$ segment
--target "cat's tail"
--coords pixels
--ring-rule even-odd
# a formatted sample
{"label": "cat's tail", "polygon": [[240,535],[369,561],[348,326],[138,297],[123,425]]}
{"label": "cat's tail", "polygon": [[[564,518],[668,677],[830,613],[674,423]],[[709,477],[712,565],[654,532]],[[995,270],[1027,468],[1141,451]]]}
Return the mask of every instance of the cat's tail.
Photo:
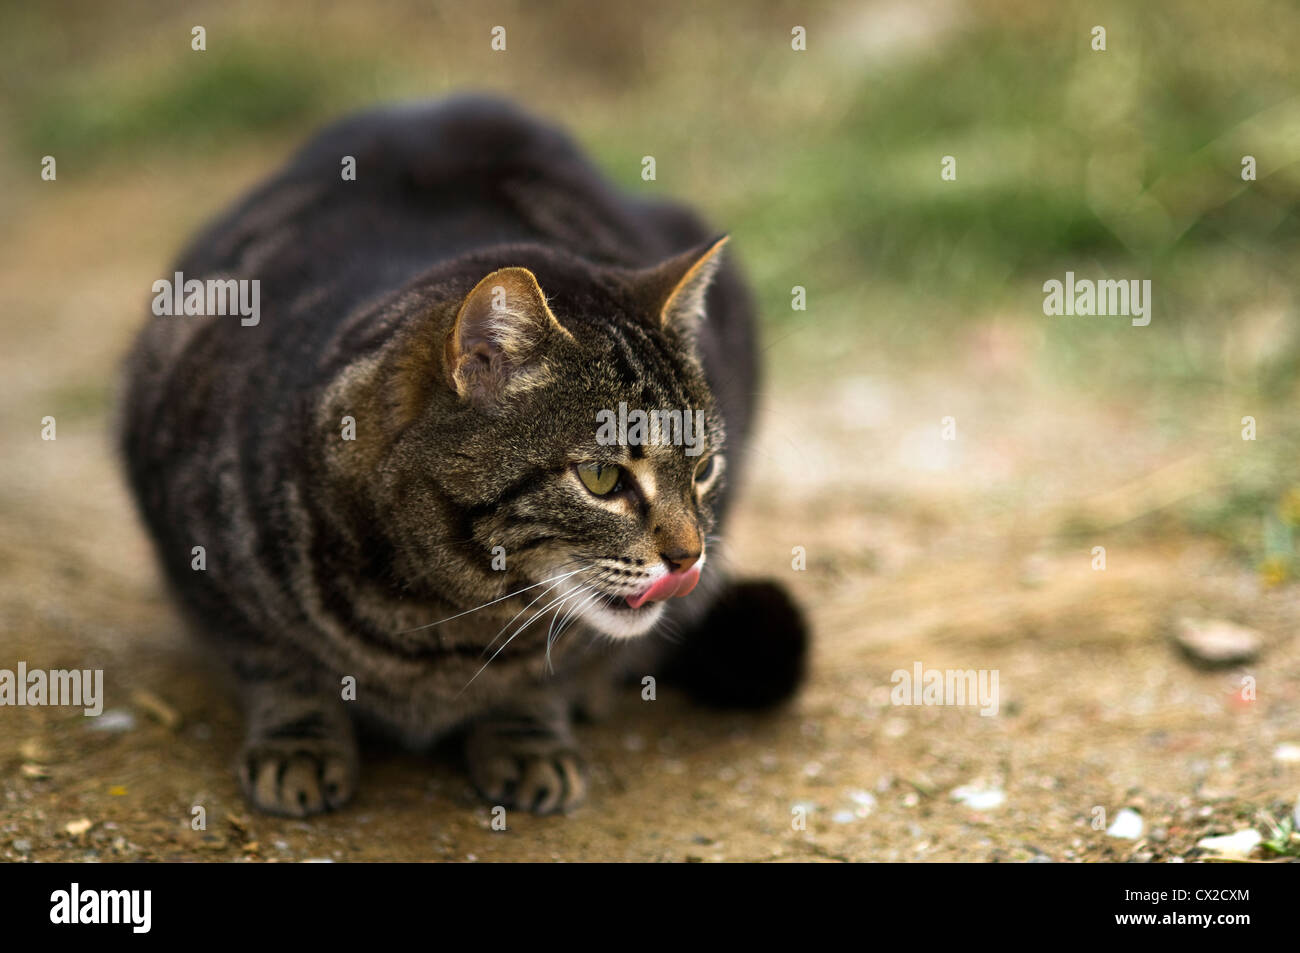
{"label": "cat's tail", "polygon": [[793,696],[805,675],[810,638],[804,615],[782,586],[770,581],[732,581],[727,584],[700,622],[682,635],[667,674],[669,682],[685,690],[699,703],[718,707],[755,709],[775,705]]}

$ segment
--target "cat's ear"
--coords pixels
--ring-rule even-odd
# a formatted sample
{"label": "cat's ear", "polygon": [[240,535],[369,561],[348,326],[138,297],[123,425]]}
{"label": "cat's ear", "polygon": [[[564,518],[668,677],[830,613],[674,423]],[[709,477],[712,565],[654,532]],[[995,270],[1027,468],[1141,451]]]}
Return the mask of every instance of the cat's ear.
{"label": "cat's ear", "polygon": [[721,262],[721,253],[730,236],[724,235],[671,259],[652,269],[652,284],[657,296],[657,315],[659,326],[664,328],[675,327],[688,333],[693,331],[703,317],[706,294]]}
{"label": "cat's ear", "polygon": [[483,278],[463,300],[446,343],[446,364],[451,382],[461,397],[484,404],[540,383],[541,357],[548,344],[559,337],[573,337],[558,321],[547,305],[546,298],[533,273],[523,267],[509,267],[495,271]]}

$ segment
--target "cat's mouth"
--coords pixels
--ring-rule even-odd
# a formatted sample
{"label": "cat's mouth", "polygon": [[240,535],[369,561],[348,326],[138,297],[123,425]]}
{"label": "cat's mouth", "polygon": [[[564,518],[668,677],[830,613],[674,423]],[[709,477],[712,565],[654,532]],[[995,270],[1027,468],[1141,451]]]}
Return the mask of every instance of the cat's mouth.
{"label": "cat's mouth", "polygon": [[637,610],[647,603],[657,602],[689,594],[697,586],[700,576],[700,568],[698,564],[682,572],[669,573],[662,576],[641,593],[626,597],[625,602],[630,609]]}
{"label": "cat's mouth", "polygon": [[626,589],[611,591],[602,587],[578,611],[590,625],[607,635],[617,638],[630,638],[639,636],[650,630],[660,619],[669,599],[685,596],[695,589],[700,580],[703,558],[686,571],[664,573],[653,579],[640,590],[629,594]]}

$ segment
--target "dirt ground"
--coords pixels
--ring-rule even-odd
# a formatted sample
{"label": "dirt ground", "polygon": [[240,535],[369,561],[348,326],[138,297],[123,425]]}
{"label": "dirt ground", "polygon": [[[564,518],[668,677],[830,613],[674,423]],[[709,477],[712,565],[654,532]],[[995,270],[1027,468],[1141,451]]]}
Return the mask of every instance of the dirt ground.
{"label": "dirt ground", "polygon": [[[300,822],[255,815],[241,797],[231,767],[242,731],[236,709],[181,632],[123,489],[106,438],[110,372],[145,313],[148,283],[194,220],[178,186],[139,177],[66,186],[0,240],[0,285],[5,295],[0,354],[5,390],[0,456],[0,667],[104,669],[107,715],[97,719],[59,708],[0,708],[0,858],[7,860],[194,860],[1065,861],[1198,859],[1197,840],[1288,815],[1300,794],[1300,766],[1284,754],[1300,741],[1300,600],[1295,587],[1271,587],[1221,544],[1176,530],[1133,532],[1134,519],[1207,489],[1222,455],[1243,452],[1235,431],[1219,425],[1235,411],[1208,398],[1186,410],[1206,425],[1174,441],[1142,407],[1060,383],[1047,369],[1037,324],[1008,318],[977,321],[927,366],[895,369],[879,356],[829,379],[810,366],[775,372],[764,395],[768,413],[725,556],[742,571],[784,579],[810,611],[816,637],[811,680],[789,707],[763,716],[709,713],[668,694],[646,703],[631,689],[609,721],[582,729],[595,770],[589,804],[568,818],[509,815],[507,831],[494,830],[455,759],[369,749],[359,796],[344,812]],[[1000,711],[891,705],[891,672],[929,667],[996,670]],[[1256,629],[1263,643],[1257,661],[1212,672],[1190,666],[1169,641],[1180,616],[1226,618]],[[1096,828],[1129,806],[1144,817],[1142,837],[1122,840]],[[57,441],[39,439],[43,415],[57,417]],[[206,809],[207,831],[191,829],[193,806]],[[973,806],[953,794],[973,789],[989,796]],[[943,417],[955,417],[956,440],[941,439]],[[792,569],[792,549],[805,547],[806,570]],[[1092,568],[1096,545],[1107,547],[1105,571]],[[1082,514],[1092,533],[1063,533]],[[1254,678],[1255,699],[1242,698],[1243,676]],[[157,234],[134,225],[172,220]],[[249,158],[246,182],[266,164]]]}

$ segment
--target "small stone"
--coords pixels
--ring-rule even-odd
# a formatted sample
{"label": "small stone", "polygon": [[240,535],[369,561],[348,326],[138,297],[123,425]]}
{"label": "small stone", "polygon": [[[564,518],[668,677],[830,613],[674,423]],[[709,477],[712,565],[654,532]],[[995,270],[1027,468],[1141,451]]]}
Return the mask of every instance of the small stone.
{"label": "small stone", "polygon": [[847,793],[849,800],[855,805],[854,814],[860,818],[869,816],[875,809],[878,803],[876,797],[870,792],[863,790],[853,790]]}
{"label": "small stone", "polygon": [[954,789],[951,793],[952,798],[977,811],[991,810],[1001,806],[1006,802],[1006,795],[1001,789],[994,787],[984,787],[976,785],[965,785]]}
{"label": "small stone", "polygon": [[1220,857],[1239,859],[1246,859],[1262,841],[1262,836],[1256,829],[1248,828],[1229,835],[1207,837],[1198,841],[1196,846]]}
{"label": "small stone", "polygon": [[1106,831],[1107,836],[1131,840],[1137,840],[1142,836],[1144,829],[1144,823],[1140,814],[1130,808],[1125,808],[1118,812],[1113,821]]}
{"label": "small stone", "polygon": [[89,831],[93,826],[94,822],[86,818],[82,818],[65,824],[65,831],[72,836],[80,837]]}
{"label": "small stone", "polygon": [[1286,764],[1295,764],[1300,763],[1300,744],[1286,742],[1278,745],[1274,750],[1273,755],[1273,760]]}
{"label": "small stone", "polygon": [[1175,642],[1187,657],[1194,663],[1204,667],[1215,668],[1230,666],[1250,661],[1258,657],[1261,641],[1259,632],[1222,619],[1180,619],[1177,625]]}
{"label": "small stone", "polygon": [[122,733],[134,730],[136,726],[136,718],[129,710],[121,709],[115,709],[104,712],[92,720],[91,729],[103,732]]}
{"label": "small stone", "polygon": [[24,740],[19,747],[20,756],[24,761],[39,764],[49,764],[53,759],[49,749],[39,740],[33,738]]}
{"label": "small stone", "polygon": [[51,777],[49,771],[39,764],[25,763],[20,766],[20,771],[23,777],[33,780],[43,780]]}
{"label": "small stone", "polygon": [[852,811],[848,810],[840,810],[832,813],[832,821],[837,824],[846,824],[854,822],[857,818],[856,814]]}
{"label": "small stone", "polygon": [[178,711],[158,696],[146,690],[136,690],[131,696],[134,703],[170,730],[176,730],[181,722],[181,717]]}
{"label": "small stone", "polygon": [[909,727],[908,723],[905,719],[897,717],[892,717],[885,720],[882,727],[883,734],[888,738],[893,739],[897,739],[902,737],[907,734]]}
{"label": "small stone", "polygon": [[16,839],[12,841],[12,847],[20,853],[25,854],[31,851],[32,845],[30,839]]}

